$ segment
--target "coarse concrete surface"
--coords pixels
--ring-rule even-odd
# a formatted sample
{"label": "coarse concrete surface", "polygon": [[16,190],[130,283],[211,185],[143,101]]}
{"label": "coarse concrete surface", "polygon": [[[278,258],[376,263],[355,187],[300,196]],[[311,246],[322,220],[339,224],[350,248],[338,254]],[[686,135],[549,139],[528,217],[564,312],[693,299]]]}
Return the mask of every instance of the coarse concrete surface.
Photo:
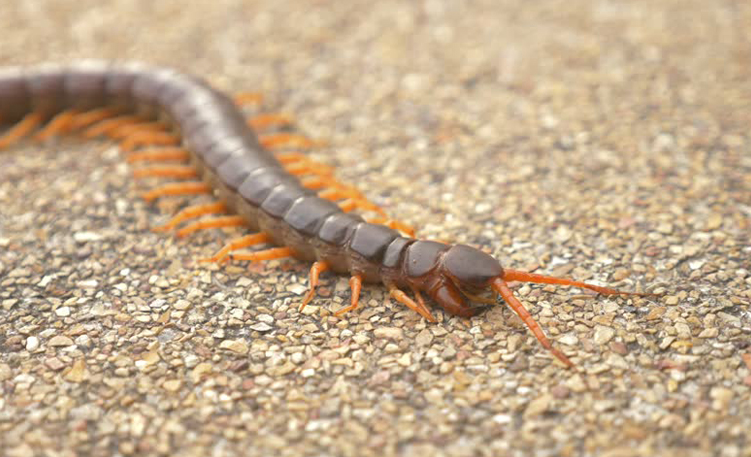
{"label": "coarse concrete surface", "polygon": [[0,66],[93,58],[146,61],[200,75],[227,93],[264,92],[264,111],[294,114],[296,130],[327,143],[309,152],[395,217],[417,227],[420,237],[472,244],[497,256],[507,266],[657,294],[661,297],[605,297],[563,287],[520,285],[514,290],[555,343],[577,364],[568,371],[542,348],[510,310],[498,305],[471,319],[454,318],[436,309],[436,324],[389,300],[382,286],[365,287],[360,308],[338,319],[333,312],[349,303],[348,278],[324,275],[319,297],[301,314],[297,308],[307,285],[307,264],[291,261],[211,266],[197,262],[243,229],[208,230],[183,239],[149,230],[195,199],[163,199],[151,206],[138,197],[156,181],[135,181],[115,143],[68,138],[40,144],[25,140],[0,154],[0,456],[161,455],[202,456],[268,455],[375,456],[751,456],[751,135],[751,2],[739,1],[671,0],[415,1],[262,1],[24,0],[0,5]]}

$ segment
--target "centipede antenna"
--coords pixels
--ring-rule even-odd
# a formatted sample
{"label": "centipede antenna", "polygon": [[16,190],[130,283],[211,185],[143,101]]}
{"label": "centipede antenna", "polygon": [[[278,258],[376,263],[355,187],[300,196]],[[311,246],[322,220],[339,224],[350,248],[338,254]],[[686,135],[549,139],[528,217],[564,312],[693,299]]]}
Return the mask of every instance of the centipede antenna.
{"label": "centipede antenna", "polygon": [[622,291],[611,288],[599,286],[579,281],[569,279],[543,275],[516,270],[510,269],[504,269],[503,279],[507,281],[513,281],[537,283],[548,284],[564,285],[577,287],[592,290],[601,294],[608,295],[623,295],[646,296],[656,296],[657,294],[650,293],[630,292]]}
{"label": "centipede antenna", "polygon": [[508,306],[520,317],[540,343],[562,362],[569,367],[574,367],[574,364],[560,351],[554,347],[541,328],[521,302],[516,298],[506,282],[503,278],[499,277],[491,281],[491,288],[501,296]]}

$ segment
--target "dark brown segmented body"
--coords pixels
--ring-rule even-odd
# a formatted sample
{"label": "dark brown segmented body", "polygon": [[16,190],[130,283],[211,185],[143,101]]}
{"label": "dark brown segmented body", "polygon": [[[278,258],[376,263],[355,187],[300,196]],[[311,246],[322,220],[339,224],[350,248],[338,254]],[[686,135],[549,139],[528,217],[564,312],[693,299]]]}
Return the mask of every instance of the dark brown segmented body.
{"label": "dark brown segmented body", "polygon": [[[321,198],[301,185],[296,177],[286,172],[270,152],[261,147],[254,132],[247,126],[243,115],[230,98],[213,89],[203,81],[171,70],[135,64],[112,65],[100,62],[84,62],[68,66],[41,66],[35,69],[7,69],[0,74],[0,116],[5,121],[16,121],[29,112],[40,112],[48,118],[68,108],[88,109],[109,105],[124,107],[143,114],[166,115],[180,132],[197,168],[218,194],[232,209],[246,218],[251,228],[263,231],[271,236],[275,243],[291,247],[299,259],[329,261],[335,271],[361,273],[367,281],[376,282],[384,279],[401,284],[404,272],[413,273],[415,269],[401,263],[408,248],[415,240],[403,237],[394,229],[365,222],[358,216],[344,213],[336,204]],[[412,249],[412,256],[420,256],[419,249]],[[437,260],[431,256],[429,264]]]}
{"label": "dark brown segmented body", "polygon": [[168,120],[179,133],[199,174],[229,208],[243,217],[251,229],[264,231],[276,244],[289,247],[298,259],[325,263],[327,268],[340,273],[349,272],[356,279],[387,284],[394,298],[409,305],[399,287],[408,287],[418,294],[422,308],[411,302],[413,309],[432,320],[417,291],[425,291],[449,313],[467,317],[476,314],[479,308],[468,305],[468,298],[479,299],[471,294],[491,287],[515,310],[545,347],[566,364],[572,364],[563,354],[553,348],[539,327],[507,287],[505,280],[515,280],[572,285],[610,294],[622,292],[569,280],[503,269],[494,258],[474,248],[413,239],[385,226],[365,222],[361,217],[343,212],[338,205],[319,197],[285,169],[270,151],[264,149],[233,100],[212,88],[203,80],[171,70],[132,63],[114,64],[96,61],[87,61],[66,66],[44,65],[33,68],[0,68],[0,123],[15,123],[32,114],[47,121],[65,110],[89,110],[99,107],[114,107],[144,116]]}

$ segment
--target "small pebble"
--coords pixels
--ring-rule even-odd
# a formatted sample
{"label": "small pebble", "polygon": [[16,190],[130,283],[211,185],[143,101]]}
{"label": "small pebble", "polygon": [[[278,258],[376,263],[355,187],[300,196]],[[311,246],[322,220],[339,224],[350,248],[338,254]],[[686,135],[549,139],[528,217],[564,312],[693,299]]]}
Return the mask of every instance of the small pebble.
{"label": "small pebble", "polygon": [[599,325],[595,327],[594,338],[594,342],[599,345],[603,345],[607,343],[614,337],[615,333],[615,329],[605,326]]}
{"label": "small pebble", "polygon": [[27,338],[26,343],[26,350],[30,351],[34,351],[39,348],[40,342],[38,338],[33,336],[31,336]]}
{"label": "small pebble", "polygon": [[266,332],[273,329],[274,328],[270,325],[264,322],[259,322],[248,327],[256,331],[262,332]]}
{"label": "small pebble", "polygon": [[178,391],[181,387],[182,386],[182,382],[180,380],[176,379],[166,380],[162,385],[162,387],[166,390],[170,392],[174,392]]}
{"label": "small pebble", "polygon": [[86,365],[83,359],[78,359],[80,360],[75,361],[72,366],[68,371],[64,373],[63,378],[67,381],[75,383],[80,383],[84,381],[88,376],[88,372],[86,368]]}
{"label": "small pebble", "polygon": [[71,312],[70,308],[66,306],[64,306],[55,310],[55,314],[60,317],[65,317],[70,316]]}
{"label": "small pebble", "polygon": [[403,338],[403,331],[401,328],[391,327],[378,327],[374,330],[374,334],[376,338],[385,338],[395,340],[399,340]]}
{"label": "small pebble", "polygon": [[246,342],[242,340],[226,340],[221,343],[219,347],[239,354],[248,354],[249,348]]}
{"label": "small pebble", "polygon": [[61,335],[56,335],[49,340],[48,345],[52,347],[61,347],[70,346],[74,344],[73,340],[67,336]]}

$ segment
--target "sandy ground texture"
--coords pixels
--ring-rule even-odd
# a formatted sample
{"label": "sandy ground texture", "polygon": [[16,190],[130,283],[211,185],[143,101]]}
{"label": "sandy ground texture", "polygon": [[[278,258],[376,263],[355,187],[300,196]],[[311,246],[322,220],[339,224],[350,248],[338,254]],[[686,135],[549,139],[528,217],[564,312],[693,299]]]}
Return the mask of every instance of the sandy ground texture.
{"label": "sandy ground texture", "polygon": [[750,456],[751,404],[751,52],[751,3],[743,1],[439,1],[236,1],[28,0],[0,5],[0,64],[67,61],[82,57],[142,60],[200,74],[227,92],[263,91],[267,110],[294,113],[299,130],[330,145],[311,152],[394,216],[417,226],[420,236],[478,245],[513,267],[665,295],[659,298],[611,298],[571,289],[523,285],[515,290],[548,334],[578,365],[568,371],[538,344],[512,312],[499,305],[468,321],[438,312],[435,325],[388,299],[380,286],[365,288],[360,309],[337,319],[332,313],[348,303],[347,277],[324,276],[320,297],[302,314],[296,310],[307,283],[307,265],[293,261],[217,266],[197,262],[243,230],[210,230],[183,240],[149,231],[191,199],[165,199],[151,206],[137,196],[156,183],[136,182],[114,143],[71,139],[40,144],[26,142],[2,153],[0,173],[0,450],[2,456],[147,455],[225,456],[246,455],[343,455]]}

